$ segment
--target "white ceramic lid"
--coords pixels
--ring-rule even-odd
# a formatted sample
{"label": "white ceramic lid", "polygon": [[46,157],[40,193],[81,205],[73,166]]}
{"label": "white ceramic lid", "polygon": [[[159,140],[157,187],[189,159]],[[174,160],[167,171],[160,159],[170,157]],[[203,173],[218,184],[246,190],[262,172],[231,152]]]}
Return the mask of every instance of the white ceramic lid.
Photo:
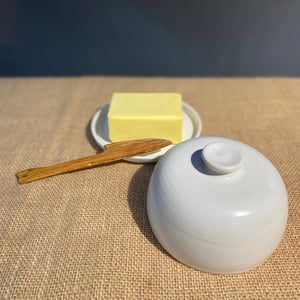
{"label": "white ceramic lid", "polygon": [[213,137],[201,137],[184,142],[171,149],[158,163],[153,173],[148,190],[147,206],[150,223],[154,233],[164,248],[176,258],[186,264],[201,270],[217,273],[231,273],[245,271],[261,263],[274,251],[281,239],[286,225],[288,208],[286,188],[277,170],[267,158],[251,147],[239,142],[229,139]]}
{"label": "white ceramic lid", "polygon": [[[94,139],[99,146],[103,149],[105,145],[111,143],[108,132],[108,124],[107,115],[109,107],[109,103],[103,107],[99,108],[92,118],[90,123],[90,127],[91,133]],[[183,131],[182,142],[191,138],[200,136],[200,134],[202,127],[202,122],[200,117],[196,111],[191,106],[184,102],[182,103],[183,117],[183,122],[182,133]],[[174,146],[169,146],[154,152],[148,154],[135,156],[126,160],[139,163],[155,162],[171,148]]]}

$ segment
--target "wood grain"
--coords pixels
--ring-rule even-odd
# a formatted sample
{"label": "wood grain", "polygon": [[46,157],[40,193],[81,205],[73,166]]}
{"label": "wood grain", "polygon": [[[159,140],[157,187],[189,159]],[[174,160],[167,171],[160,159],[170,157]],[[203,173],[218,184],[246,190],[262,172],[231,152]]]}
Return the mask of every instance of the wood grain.
{"label": "wood grain", "polygon": [[106,150],[104,152],[94,155],[66,162],[56,164],[51,166],[29,169],[19,171],[16,175],[20,184],[23,184],[53,176],[66,173],[89,168],[117,161],[139,154],[150,152],[164,147],[173,143],[167,140],[161,139],[142,139],[140,140],[135,140],[108,144],[105,146]]}

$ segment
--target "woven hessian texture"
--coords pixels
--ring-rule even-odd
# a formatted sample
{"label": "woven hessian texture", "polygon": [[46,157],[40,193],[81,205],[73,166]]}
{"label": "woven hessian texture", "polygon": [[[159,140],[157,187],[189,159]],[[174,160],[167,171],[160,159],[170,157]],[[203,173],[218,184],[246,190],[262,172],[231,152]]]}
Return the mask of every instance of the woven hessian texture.
{"label": "woven hessian texture", "polygon": [[[76,299],[300,299],[300,245],[299,240],[300,188],[299,184],[300,118],[300,79],[258,79],[192,79],[82,77],[78,78],[0,78],[0,144],[1,148],[0,191],[0,299],[48,299],[53,298]],[[154,164],[145,165],[123,162],[49,178],[25,185],[18,185],[15,174],[18,170],[46,165],[94,154],[98,150],[90,136],[88,128],[89,121],[97,108],[109,102],[113,92],[181,92],[184,100],[198,110],[203,122],[202,136],[223,136],[239,140],[254,147],[267,156],[280,172],[289,193],[289,214],[288,225],[283,239],[276,251],[264,264],[249,272],[232,275],[215,275],[195,270],[180,263],[168,255],[153,236],[146,214],[146,198],[147,188]]]}

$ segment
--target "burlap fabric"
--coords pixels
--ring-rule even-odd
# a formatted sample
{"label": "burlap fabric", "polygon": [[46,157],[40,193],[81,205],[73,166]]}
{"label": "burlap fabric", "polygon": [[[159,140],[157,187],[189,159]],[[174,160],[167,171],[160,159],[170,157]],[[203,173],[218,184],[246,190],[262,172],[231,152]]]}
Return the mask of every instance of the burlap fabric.
{"label": "burlap fabric", "polygon": [[[1,147],[0,196],[0,299],[232,299],[300,299],[300,247],[299,238],[300,188],[299,184],[300,100],[300,79],[190,79],[82,77],[78,78],[0,78],[0,143]],[[224,136],[242,141],[256,148],[268,157],[278,169],[286,184],[289,195],[289,217],[287,229],[283,239],[277,250],[264,264],[249,272],[235,275],[215,275],[197,271],[182,264],[171,257],[163,250],[154,237],[148,223],[146,211],[146,194],[148,184],[154,165],[143,165],[124,162],[50,178],[25,185],[18,185],[15,176],[17,170],[45,165],[93,154],[98,150],[88,132],[88,123],[97,108],[110,101],[113,92],[182,92],[184,101],[192,105],[201,115],[203,122],[202,135]]]}

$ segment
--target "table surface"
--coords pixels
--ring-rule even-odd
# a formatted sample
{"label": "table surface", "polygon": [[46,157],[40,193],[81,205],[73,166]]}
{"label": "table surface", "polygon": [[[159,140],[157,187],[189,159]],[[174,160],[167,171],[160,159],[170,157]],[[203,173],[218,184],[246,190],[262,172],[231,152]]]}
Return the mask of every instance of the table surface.
{"label": "table surface", "polygon": [[[110,299],[300,299],[300,245],[299,241],[300,219],[300,175],[299,153],[300,137],[300,78],[146,78],[106,77],[76,77],[72,78],[0,78],[0,144],[1,148],[0,195],[0,299],[42,299],[53,298],[80,299],[102,298]],[[109,102],[113,92],[181,92],[184,100],[197,110],[203,121],[202,136],[223,136],[239,140],[254,147],[265,155],[279,171],[286,185],[289,196],[289,216],[287,228],[282,241],[272,256],[262,265],[249,272],[231,275],[215,275],[195,270],[180,263],[167,254],[155,239],[148,222],[146,211],[146,198],[147,188],[154,164],[138,164],[122,162],[88,170],[57,176],[25,185],[18,185],[15,174],[18,170],[50,164],[94,154],[99,150],[93,141],[89,132],[89,121],[98,108]]]}

